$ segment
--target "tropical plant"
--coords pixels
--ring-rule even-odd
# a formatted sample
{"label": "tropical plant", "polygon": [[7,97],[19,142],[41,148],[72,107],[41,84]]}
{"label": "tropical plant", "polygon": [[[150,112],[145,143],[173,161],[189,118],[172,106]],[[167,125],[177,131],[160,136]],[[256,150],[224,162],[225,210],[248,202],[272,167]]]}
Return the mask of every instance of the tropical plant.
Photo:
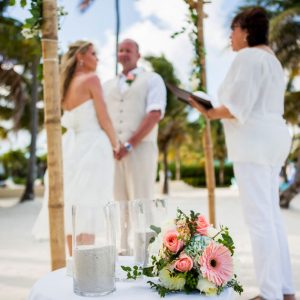
{"label": "tropical plant", "polygon": [[[2,58],[0,72],[0,84],[6,94],[1,97],[7,101],[2,102],[5,107],[1,114],[2,118],[10,119],[12,116],[14,120],[14,128],[30,128],[31,136],[30,156],[27,175],[26,186],[20,201],[30,200],[34,198],[34,181],[36,177],[36,141],[38,129],[38,111],[36,106],[38,98],[38,93],[41,89],[37,79],[38,73],[39,59],[41,51],[39,42],[34,39],[25,39],[21,33],[22,32],[23,24],[17,20],[2,15],[0,18],[0,28],[1,44],[0,53]],[[15,71],[17,65],[21,72]]]}
{"label": "tropical plant", "polygon": [[225,182],[224,177],[225,161],[227,157],[227,149],[225,143],[225,137],[223,128],[222,124],[219,120],[211,122],[211,127],[212,137],[214,148],[214,158],[218,160],[220,165],[219,166],[219,174],[218,172],[219,177],[218,179],[219,185],[223,186]]}
{"label": "tropical plant", "polygon": [[10,177],[14,179],[19,178],[23,178],[24,180],[26,173],[26,166],[27,162],[24,151],[20,150],[13,150],[6,153],[1,156],[1,162],[3,163],[5,171],[5,175],[6,177]]}
{"label": "tropical plant", "polygon": [[[183,143],[186,137],[187,131],[187,112],[185,109],[185,105],[177,100],[168,90],[167,93],[167,103],[166,112],[164,117],[160,122],[158,138],[158,145],[163,157],[162,162],[164,172],[164,176],[163,193],[167,195],[169,191],[168,182],[168,152],[171,144],[178,148],[179,144]],[[154,71],[161,75],[164,80],[172,84],[179,84],[179,81],[176,76],[173,65],[163,56],[158,57],[150,56],[145,57],[146,61],[150,62]]]}

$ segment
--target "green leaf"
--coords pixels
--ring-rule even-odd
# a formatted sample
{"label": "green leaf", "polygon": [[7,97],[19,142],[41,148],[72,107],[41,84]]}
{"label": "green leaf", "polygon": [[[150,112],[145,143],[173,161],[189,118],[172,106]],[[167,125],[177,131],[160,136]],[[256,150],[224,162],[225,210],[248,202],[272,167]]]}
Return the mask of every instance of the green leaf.
{"label": "green leaf", "polygon": [[154,225],[151,225],[150,228],[152,230],[158,235],[161,231],[161,228]]}
{"label": "green leaf", "polygon": [[153,266],[149,266],[151,267],[144,267],[143,270],[143,275],[149,277],[154,277],[155,275],[153,273]]}
{"label": "green leaf", "polygon": [[171,290],[166,288],[161,285],[155,283],[151,281],[146,282],[149,283],[151,287],[152,288],[156,289],[156,290],[158,293],[162,298],[165,297],[166,294],[174,292]]}
{"label": "green leaf", "polygon": [[27,4],[27,0],[21,0],[20,3],[22,8],[24,8]]}
{"label": "green leaf", "polygon": [[234,250],[235,248],[233,240],[229,234],[229,231],[227,227],[222,227],[221,225],[221,237],[223,238],[219,238],[217,241],[222,244],[229,249],[232,255],[234,254]]}
{"label": "green leaf", "polygon": [[14,0],[9,0],[9,4],[10,6],[14,6],[16,3],[16,1]]}
{"label": "green leaf", "polygon": [[134,266],[133,269],[127,266],[121,266],[121,267],[123,271],[127,272],[127,279],[133,279],[135,280],[142,275],[142,272],[143,268],[138,266]]}
{"label": "green leaf", "polygon": [[127,266],[121,266],[122,270],[127,271],[125,272],[130,272],[131,270],[131,268]]}
{"label": "green leaf", "polygon": [[150,241],[149,239],[149,244],[153,243],[155,241],[155,237],[151,237]]}
{"label": "green leaf", "polygon": [[233,288],[235,292],[239,293],[241,296],[241,294],[243,291],[243,286],[237,281],[237,277],[235,273],[234,275],[234,278],[227,283],[226,286],[227,287],[231,287]]}

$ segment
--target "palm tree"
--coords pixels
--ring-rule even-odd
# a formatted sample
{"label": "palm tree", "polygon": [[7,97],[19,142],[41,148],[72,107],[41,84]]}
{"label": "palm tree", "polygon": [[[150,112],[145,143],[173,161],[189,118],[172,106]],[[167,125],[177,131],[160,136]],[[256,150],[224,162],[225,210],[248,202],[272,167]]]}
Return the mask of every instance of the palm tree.
{"label": "palm tree", "polygon": [[36,171],[36,147],[38,128],[38,111],[37,107],[38,93],[38,87],[39,85],[37,76],[40,58],[37,54],[33,59],[31,68],[32,80],[32,91],[30,107],[30,114],[31,126],[30,130],[31,134],[30,153],[29,157],[27,177],[25,189],[21,198],[21,202],[34,199],[34,182],[37,176]]}
{"label": "palm tree", "polygon": [[[296,161],[295,169],[296,167],[296,172],[293,183],[285,190],[280,193],[280,206],[283,208],[288,208],[291,201],[300,191],[300,148],[299,144],[300,140],[300,136],[298,135],[293,137],[293,145],[294,151],[290,155],[292,160]],[[299,114],[300,110],[300,91],[296,92],[287,92],[285,100],[285,117],[292,125],[300,127],[300,118]]]}
{"label": "palm tree", "polygon": [[[4,17],[0,14],[0,43],[1,47],[0,52],[0,85],[8,89],[9,93],[5,98],[12,101],[15,109],[13,114],[15,127],[16,128],[22,114],[25,104],[26,93],[25,92],[25,83],[21,75],[14,70],[15,64],[21,61],[24,62],[24,58],[25,56],[20,49],[24,49],[25,44],[23,39],[20,34],[22,23],[12,18]],[[3,4],[2,5],[2,9],[4,9]]]}
{"label": "palm tree", "polygon": [[[39,65],[40,49],[40,44],[36,39],[25,40],[21,33],[22,27],[22,23],[17,20],[7,17],[0,16],[0,41],[3,46],[0,51],[1,57],[2,55],[0,82],[1,85],[7,87],[10,92],[6,99],[13,102],[15,109],[12,114],[14,118],[14,128],[16,129],[21,125],[28,127],[30,122],[31,141],[26,186],[23,194],[21,197],[21,202],[34,199],[34,181],[36,177],[36,143],[38,128],[38,111],[36,106],[38,90],[39,86],[37,78],[37,70]],[[13,69],[15,64],[21,64],[24,70],[21,75]],[[30,102],[30,119],[26,118],[27,115],[23,108]],[[2,5],[3,12],[7,6]],[[24,119],[28,122],[22,124]],[[29,75],[33,79],[27,79]],[[31,94],[31,102],[30,100],[30,92]]]}
{"label": "palm tree", "polygon": [[[118,61],[117,57],[119,40],[120,28],[120,13],[119,4],[119,0],[115,0],[115,4],[116,22],[116,41],[115,46],[116,56],[115,73],[117,76],[118,72]],[[95,0],[80,0],[79,7],[82,12],[83,12],[88,8],[89,8],[94,1]]]}
{"label": "palm tree", "polygon": [[[163,189],[163,194],[168,194],[169,190],[168,181],[168,153],[169,149],[172,144],[178,146],[179,138],[182,143],[186,135],[187,113],[185,110],[185,105],[177,100],[168,90],[167,97],[167,104],[165,116],[161,122],[160,122],[158,138],[158,144],[163,157],[164,180]],[[163,56],[157,57],[151,56],[144,58],[151,64],[154,71],[161,75],[163,79],[167,82],[178,85],[179,81],[176,76],[173,65]]]}
{"label": "palm tree", "polygon": [[227,149],[225,143],[225,137],[223,128],[222,124],[218,119],[217,121],[213,121],[211,124],[212,137],[214,148],[214,157],[218,160],[220,164],[219,169],[219,185],[222,186],[224,185],[225,175],[225,169],[224,171],[225,165],[225,161],[227,157]]}

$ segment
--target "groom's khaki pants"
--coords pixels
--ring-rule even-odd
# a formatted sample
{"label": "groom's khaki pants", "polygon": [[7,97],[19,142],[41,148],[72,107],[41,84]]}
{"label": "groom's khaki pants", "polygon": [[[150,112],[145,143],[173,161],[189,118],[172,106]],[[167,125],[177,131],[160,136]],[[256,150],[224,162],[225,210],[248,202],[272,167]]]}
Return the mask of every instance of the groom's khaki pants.
{"label": "groom's khaki pants", "polygon": [[128,237],[130,226],[128,203],[130,200],[141,199],[149,200],[154,199],[155,189],[155,183],[157,167],[158,151],[157,144],[153,142],[141,142],[136,148],[120,161],[116,161],[115,166],[114,195],[116,201],[119,201],[121,216],[121,225],[120,223],[121,231],[121,252],[125,254],[129,254]]}
{"label": "groom's khaki pants", "polygon": [[260,290],[260,295],[264,298],[270,300],[279,300],[283,299],[283,294],[293,294],[294,290],[292,276],[290,259],[287,240],[279,205],[279,175],[280,167],[275,167],[250,163],[234,162],[234,171],[238,186],[244,214],[245,220],[249,228],[253,254],[255,271]]}

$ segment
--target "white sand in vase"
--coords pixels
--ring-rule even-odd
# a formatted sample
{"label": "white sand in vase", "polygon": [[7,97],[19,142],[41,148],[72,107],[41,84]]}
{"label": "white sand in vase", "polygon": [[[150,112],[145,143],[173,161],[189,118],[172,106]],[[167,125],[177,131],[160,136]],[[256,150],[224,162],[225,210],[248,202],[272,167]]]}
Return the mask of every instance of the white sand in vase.
{"label": "white sand in vase", "polygon": [[97,247],[84,245],[86,246],[80,246],[74,250],[74,262],[73,266],[74,292],[80,295],[90,296],[103,295],[112,292],[115,288],[115,264],[116,254],[114,246],[109,246]]}

